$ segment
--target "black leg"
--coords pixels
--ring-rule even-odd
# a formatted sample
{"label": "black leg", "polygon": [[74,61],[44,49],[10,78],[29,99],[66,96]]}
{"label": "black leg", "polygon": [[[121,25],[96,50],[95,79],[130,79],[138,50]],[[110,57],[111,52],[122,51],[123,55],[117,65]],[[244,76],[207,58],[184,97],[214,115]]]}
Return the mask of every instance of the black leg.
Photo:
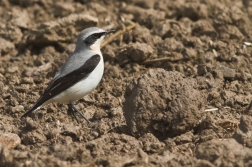
{"label": "black leg", "polygon": [[[70,102],[69,107],[70,105],[73,111],[74,113],[74,111],[79,113],[88,123],[92,123],[84,116],[85,115],[74,106],[73,102]],[[76,119],[75,112],[74,114],[74,115]],[[78,122],[78,121],[77,120],[77,122]]]}
{"label": "black leg", "polygon": [[75,114],[76,111],[74,110],[71,104],[68,104],[68,108],[72,111],[71,112],[78,124],[80,123]]}

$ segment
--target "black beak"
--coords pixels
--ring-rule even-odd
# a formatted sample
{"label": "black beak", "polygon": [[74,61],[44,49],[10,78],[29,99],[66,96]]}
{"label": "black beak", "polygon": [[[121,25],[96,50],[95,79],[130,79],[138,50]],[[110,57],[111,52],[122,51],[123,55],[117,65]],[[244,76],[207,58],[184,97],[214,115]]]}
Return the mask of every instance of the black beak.
{"label": "black beak", "polygon": [[107,30],[105,33],[105,35],[107,35],[111,33],[115,32],[115,30]]}

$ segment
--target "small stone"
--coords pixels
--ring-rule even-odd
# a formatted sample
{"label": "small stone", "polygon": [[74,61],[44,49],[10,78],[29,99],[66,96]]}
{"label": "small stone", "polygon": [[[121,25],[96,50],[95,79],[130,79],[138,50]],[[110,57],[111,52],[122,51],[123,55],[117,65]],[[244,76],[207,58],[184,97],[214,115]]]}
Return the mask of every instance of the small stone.
{"label": "small stone", "polygon": [[21,143],[21,139],[20,138],[17,134],[11,133],[2,133],[4,134],[0,134],[0,143],[8,147],[9,148],[14,148],[20,144]]}
{"label": "small stone", "polygon": [[235,69],[234,69],[227,67],[223,66],[219,66],[218,69],[219,70],[223,73],[223,77],[227,79],[233,79],[234,78],[236,74]]}
{"label": "small stone", "polygon": [[19,67],[17,66],[13,66],[15,67],[11,67],[7,68],[7,73],[14,73],[18,71],[19,69]]}

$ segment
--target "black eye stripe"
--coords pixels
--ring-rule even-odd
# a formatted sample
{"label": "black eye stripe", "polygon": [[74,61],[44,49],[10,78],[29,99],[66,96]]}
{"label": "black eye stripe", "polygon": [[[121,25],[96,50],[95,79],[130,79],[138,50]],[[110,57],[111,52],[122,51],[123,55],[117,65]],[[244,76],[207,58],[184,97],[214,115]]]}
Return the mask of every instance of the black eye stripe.
{"label": "black eye stripe", "polygon": [[90,35],[93,36],[95,38],[99,38],[105,34],[105,32],[100,32],[102,33],[97,33]]}
{"label": "black eye stripe", "polygon": [[88,45],[92,45],[95,41],[105,34],[107,32],[102,32],[98,33],[95,33],[87,37],[84,41],[84,43]]}

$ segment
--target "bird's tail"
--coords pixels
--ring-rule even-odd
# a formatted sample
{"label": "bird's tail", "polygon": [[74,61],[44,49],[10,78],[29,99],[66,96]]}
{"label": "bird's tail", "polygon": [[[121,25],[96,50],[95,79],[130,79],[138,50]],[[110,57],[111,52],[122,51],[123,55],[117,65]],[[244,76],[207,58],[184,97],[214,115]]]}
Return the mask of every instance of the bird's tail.
{"label": "bird's tail", "polygon": [[33,112],[37,110],[45,104],[46,103],[42,103],[41,105],[40,98],[33,106],[33,107],[24,114],[21,116],[21,118],[26,117],[32,113]]}
{"label": "bird's tail", "polygon": [[26,117],[32,113],[32,112],[37,110],[37,108],[35,109],[32,107],[31,109],[21,116],[21,118],[22,118]]}
{"label": "bird's tail", "polygon": [[21,118],[26,117],[32,113],[32,112],[37,110],[38,109],[40,108],[38,107],[32,107],[31,109],[21,116]]}

